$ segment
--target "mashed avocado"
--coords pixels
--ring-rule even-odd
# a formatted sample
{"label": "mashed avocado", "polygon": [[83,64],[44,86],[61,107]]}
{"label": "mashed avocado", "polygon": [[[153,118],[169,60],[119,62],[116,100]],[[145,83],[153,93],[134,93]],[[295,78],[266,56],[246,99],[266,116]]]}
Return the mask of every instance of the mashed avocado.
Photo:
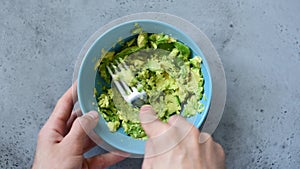
{"label": "mashed avocado", "polygon": [[[103,52],[101,59],[96,65],[101,76],[107,84],[111,84],[111,77],[106,69],[106,65],[115,64],[115,61],[121,59],[129,66],[131,73],[123,72],[117,76],[122,79],[130,86],[135,86],[140,85],[139,90],[145,90],[147,94],[147,104],[151,104],[154,109],[157,113],[158,118],[166,122],[170,116],[174,114],[180,114],[185,117],[193,116],[197,113],[201,113],[204,109],[204,105],[198,101],[202,98],[204,87],[204,80],[201,71],[201,64],[202,60],[199,56],[191,58],[191,51],[189,47],[180,42],[168,35],[162,34],[154,34],[143,32],[140,28],[136,35],[127,40],[127,42],[120,45],[118,50],[112,50],[108,52]],[[138,114],[140,109],[132,107],[123,100],[119,93],[113,88],[103,86],[102,95],[95,94],[97,98],[99,111],[104,119],[107,121],[107,125],[112,133],[123,127],[125,133],[134,138],[141,139],[147,138],[145,133],[140,124]]]}

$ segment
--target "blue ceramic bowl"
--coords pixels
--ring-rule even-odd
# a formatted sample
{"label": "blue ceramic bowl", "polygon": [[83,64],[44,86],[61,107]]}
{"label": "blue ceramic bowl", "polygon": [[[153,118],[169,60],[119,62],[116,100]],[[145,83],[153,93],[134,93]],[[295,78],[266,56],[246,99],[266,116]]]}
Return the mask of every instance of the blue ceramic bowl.
{"label": "blue ceramic bowl", "polygon": [[[97,70],[94,69],[96,61],[101,57],[101,49],[109,50],[117,43],[120,38],[125,39],[128,37],[132,36],[131,31],[134,27],[134,23],[138,23],[143,29],[143,31],[151,33],[161,33],[168,34],[190,47],[193,56],[200,56],[203,60],[202,67],[202,71],[204,78],[204,93],[205,97],[200,101],[206,106],[203,112],[186,119],[199,128],[204,122],[208,112],[211,100],[212,92],[212,82],[208,64],[201,50],[192,39],[185,34],[185,33],[173,26],[163,22],[154,20],[134,20],[132,21],[126,22],[113,27],[105,32],[99,37],[96,39],[88,50],[84,57],[79,70],[78,85],[78,99],[83,113],[86,113],[92,110],[98,110],[97,105],[97,101],[94,95],[94,87],[100,89],[96,82],[99,80],[99,75],[97,75]],[[132,138],[128,136],[124,133],[122,128],[114,133],[110,132],[106,125],[106,121],[101,117],[98,124],[94,130],[101,139],[111,146],[122,151],[137,155],[143,155],[146,141]]]}

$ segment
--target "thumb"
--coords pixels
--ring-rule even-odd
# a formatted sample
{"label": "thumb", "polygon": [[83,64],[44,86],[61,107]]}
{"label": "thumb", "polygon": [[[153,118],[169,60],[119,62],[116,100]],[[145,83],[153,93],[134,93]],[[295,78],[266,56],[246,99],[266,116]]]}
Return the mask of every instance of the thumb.
{"label": "thumb", "polygon": [[92,112],[87,113],[80,117],[75,120],[72,126],[70,131],[65,138],[65,140],[72,142],[76,141],[78,144],[83,145],[86,138],[89,134],[96,126],[99,119],[99,115],[98,112],[94,111],[90,111]]}
{"label": "thumb", "polygon": [[169,127],[169,125],[159,120],[156,116],[156,114],[152,107],[149,105],[145,105],[141,107],[139,116],[140,118],[141,124],[142,126],[149,138],[152,138],[160,135],[166,131]]}

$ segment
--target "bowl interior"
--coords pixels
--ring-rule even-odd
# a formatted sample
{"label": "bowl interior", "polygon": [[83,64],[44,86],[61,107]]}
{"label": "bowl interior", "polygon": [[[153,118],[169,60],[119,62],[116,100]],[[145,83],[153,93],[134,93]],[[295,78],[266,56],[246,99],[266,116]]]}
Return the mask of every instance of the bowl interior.
{"label": "bowl interior", "polygon": [[[120,38],[125,39],[132,36],[131,31],[134,27],[134,23],[138,23],[143,29],[143,31],[151,33],[162,33],[170,35],[190,47],[193,57],[199,56],[203,59],[202,68],[201,67],[204,79],[204,96],[201,101],[204,104],[205,108],[203,112],[187,119],[191,123],[199,128],[204,121],[209,109],[212,93],[212,83],[208,65],[204,55],[194,41],[183,32],[171,25],[159,21],[151,20],[134,20],[113,27],[101,35],[91,46],[84,58],[80,67],[78,81],[78,99],[83,113],[86,113],[92,110],[98,110],[97,105],[97,101],[94,95],[94,88],[97,88],[98,93],[101,93],[101,87],[97,82],[102,80],[94,67],[97,60],[100,58],[102,49],[109,50],[117,43]],[[116,133],[111,133],[106,125],[106,121],[101,117],[95,129],[95,131],[100,138],[113,147],[120,150],[133,154],[141,155],[144,154],[145,140],[133,139],[125,134],[121,127]]]}

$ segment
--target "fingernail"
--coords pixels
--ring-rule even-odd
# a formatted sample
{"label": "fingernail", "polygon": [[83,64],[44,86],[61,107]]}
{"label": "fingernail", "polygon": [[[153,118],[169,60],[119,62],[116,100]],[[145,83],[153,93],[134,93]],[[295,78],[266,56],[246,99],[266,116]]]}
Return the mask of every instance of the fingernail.
{"label": "fingernail", "polygon": [[156,114],[155,112],[150,105],[146,105],[146,106],[141,107],[140,114],[140,122],[143,123],[149,123],[155,121],[157,118],[155,114]]}
{"label": "fingernail", "polygon": [[98,112],[94,111],[92,111],[86,114],[88,115],[94,119],[97,119],[99,116]]}
{"label": "fingernail", "polygon": [[140,112],[143,112],[154,111],[150,105],[145,105],[141,107]]}
{"label": "fingernail", "polygon": [[199,138],[199,143],[202,144],[204,143],[211,138],[211,137],[212,136],[207,133],[201,132]]}

